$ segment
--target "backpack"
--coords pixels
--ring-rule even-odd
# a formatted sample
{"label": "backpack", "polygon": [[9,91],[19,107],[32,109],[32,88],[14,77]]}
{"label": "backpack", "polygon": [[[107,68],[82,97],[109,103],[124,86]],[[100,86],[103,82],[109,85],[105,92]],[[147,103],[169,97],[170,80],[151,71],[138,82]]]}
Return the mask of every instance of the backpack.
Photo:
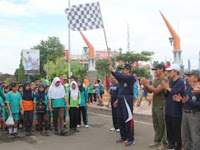
{"label": "backpack", "polygon": [[42,99],[38,99],[38,95],[37,97],[36,108],[37,113],[41,113],[39,114],[44,113],[42,114],[46,113],[47,106],[45,102],[46,101]]}
{"label": "backpack", "polygon": [[100,85],[100,94],[103,95],[104,93],[104,89],[103,85]]}

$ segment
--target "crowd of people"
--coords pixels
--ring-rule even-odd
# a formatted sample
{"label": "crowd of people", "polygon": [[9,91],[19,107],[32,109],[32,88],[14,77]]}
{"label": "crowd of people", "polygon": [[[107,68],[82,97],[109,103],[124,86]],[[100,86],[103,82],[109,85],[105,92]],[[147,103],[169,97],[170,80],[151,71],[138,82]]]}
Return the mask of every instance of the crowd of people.
{"label": "crowd of people", "polygon": [[[34,135],[34,130],[40,131],[40,134],[44,136],[49,136],[49,130],[54,130],[54,134],[63,136],[67,134],[66,129],[66,117],[70,116],[69,117],[70,123],[70,128],[69,132],[72,133],[79,132],[78,128],[80,128],[82,119],[86,128],[89,128],[88,117],[87,109],[90,103],[96,103],[100,106],[103,106],[102,96],[103,94],[104,88],[100,81],[101,80],[94,81],[93,83],[88,80],[86,75],[83,82],[82,79],[76,80],[74,76],[70,76],[70,82],[69,84],[67,78],[61,79],[55,76],[50,85],[47,79],[43,84],[38,78],[32,83],[27,82],[23,84],[19,84],[15,82],[11,83],[10,85],[6,85],[5,82],[2,83],[0,89],[0,128],[8,133],[9,137],[18,137],[18,129],[21,129],[25,131],[26,136],[30,136]],[[10,119],[14,121],[12,125],[6,122]]]}
{"label": "crowd of people", "polygon": [[[180,77],[180,66],[177,64],[172,64],[167,70],[164,65],[160,64],[155,68],[156,72],[156,77],[154,80],[153,86],[149,85],[147,82],[143,81],[142,82],[149,92],[154,92],[153,99],[153,106],[152,111],[153,123],[155,132],[155,136],[154,143],[149,146],[153,148],[156,147],[160,147],[157,149],[165,149],[166,147],[169,149],[181,150],[183,144],[184,150],[199,150],[200,146],[200,126],[199,128],[200,120],[200,98],[199,73],[196,71],[185,73],[184,77]],[[166,130],[166,135],[164,134]]]}
{"label": "crowd of people", "polygon": [[[108,102],[107,107],[111,106],[113,122],[113,128],[110,130],[120,132],[120,138],[115,142],[124,143],[126,147],[135,144],[133,110],[134,102],[137,100],[136,106],[140,105],[142,98],[146,99],[150,105],[152,101],[152,117],[155,134],[154,142],[148,146],[160,150],[170,149],[181,150],[184,146],[184,150],[200,150],[200,82],[199,73],[196,71],[185,73],[183,77],[180,76],[180,65],[174,64],[167,68],[163,64],[159,64],[154,68],[155,74],[153,81],[151,82],[146,77],[139,80],[136,74],[131,75],[131,65],[125,64],[121,71],[116,71],[110,63],[109,68],[112,74],[111,83],[109,90],[110,94],[110,99]],[[70,124],[70,133],[74,133],[78,132],[81,125],[81,117],[86,128],[89,128],[87,109],[90,103],[95,103],[100,106],[104,106],[103,101],[104,87],[100,80],[90,82],[86,75],[84,80],[76,80],[74,76],[71,76],[69,84],[66,78],[62,79],[55,77],[51,82],[50,87],[48,81],[41,83],[38,79],[33,83],[26,82],[22,85],[14,82],[10,85],[1,84],[0,93],[0,127],[8,132],[9,137],[14,137],[18,136],[18,128],[24,128],[27,137],[33,135],[34,128],[39,131],[41,135],[49,136],[49,130],[52,130],[52,121],[54,128],[54,134],[63,136],[67,134],[66,129],[66,117],[69,116]],[[11,116],[14,121],[14,125],[9,125],[5,124]],[[148,93],[153,93],[152,100],[147,97]],[[141,98],[139,98],[139,89],[142,90]]]}
{"label": "crowd of people", "polygon": [[[184,150],[200,150],[200,80],[198,71],[186,72],[182,78],[180,75],[180,66],[177,64],[173,64],[167,68],[164,64],[159,64],[151,70],[155,70],[155,75],[152,85],[148,79],[141,79],[140,82],[146,91],[145,93],[153,93],[152,115],[153,125],[155,133],[154,142],[148,146],[151,148],[156,148],[159,150],[163,150],[167,149],[174,150],[180,150],[184,147]],[[114,77],[112,79],[112,85],[110,90],[111,98],[112,111],[113,123],[114,128],[110,130],[120,130],[121,138],[116,142],[123,142],[127,146],[131,145],[135,143],[134,136],[134,128],[130,128],[130,123],[132,126],[132,120],[133,111],[132,104],[134,100],[138,98],[138,91],[133,89],[138,89],[138,85],[137,76],[130,74],[130,66],[127,64],[121,73],[117,71],[110,65],[110,69]],[[129,115],[130,109],[132,114]],[[130,98],[132,94],[133,98]]]}

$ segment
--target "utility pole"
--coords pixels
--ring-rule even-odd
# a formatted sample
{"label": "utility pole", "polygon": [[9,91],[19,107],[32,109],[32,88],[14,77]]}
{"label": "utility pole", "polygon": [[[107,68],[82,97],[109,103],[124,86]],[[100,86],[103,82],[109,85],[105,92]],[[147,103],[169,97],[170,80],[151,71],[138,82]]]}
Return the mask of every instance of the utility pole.
{"label": "utility pole", "polygon": [[[71,69],[71,47],[70,43],[71,45],[70,41],[71,43],[70,38],[70,29],[68,26],[68,53],[69,51],[68,58],[68,73],[69,81],[70,83]],[[68,9],[70,6],[70,0],[68,0]]]}
{"label": "utility pole", "polygon": [[200,69],[200,50],[199,52],[199,57],[198,66],[199,71]]}
{"label": "utility pole", "polygon": [[130,51],[130,37],[129,24],[127,22],[127,51]]}

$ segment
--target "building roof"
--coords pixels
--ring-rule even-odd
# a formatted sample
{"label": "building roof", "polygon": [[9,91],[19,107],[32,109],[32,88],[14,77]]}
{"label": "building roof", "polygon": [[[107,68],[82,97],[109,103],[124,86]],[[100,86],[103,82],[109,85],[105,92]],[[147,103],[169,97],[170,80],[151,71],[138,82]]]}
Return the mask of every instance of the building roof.
{"label": "building roof", "polygon": [[0,82],[2,82],[6,81],[7,78],[11,78],[12,81],[16,81],[16,77],[13,75],[7,74],[4,74],[0,75]]}

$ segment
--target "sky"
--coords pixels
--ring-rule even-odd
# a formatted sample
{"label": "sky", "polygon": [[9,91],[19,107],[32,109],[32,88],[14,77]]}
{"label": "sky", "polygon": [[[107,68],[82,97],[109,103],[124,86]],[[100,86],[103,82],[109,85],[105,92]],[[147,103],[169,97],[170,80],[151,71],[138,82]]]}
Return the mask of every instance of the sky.
{"label": "sky", "polygon": [[[104,0],[99,0],[101,6],[103,19],[109,46],[112,50],[119,50],[121,47],[125,53],[127,49],[127,24],[129,24],[130,36],[130,47],[131,51],[139,52],[145,50],[149,50],[155,52],[153,59],[158,61],[173,60],[172,47],[169,41],[170,34],[159,12],[159,9],[168,20],[180,37],[181,41],[181,46],[183,61],[186,69],[187,67],[188,59],[190,59],[192,69],[198,69],[198,60],[200,48],[200,29],[200,10],[199,12],[200,1],[196,0],[191,1],[185,0]],[[41,40],[45,40],[52,36],[59,37],[62,44],[67,48],[68,46],[68,30],[67,17],[64,12],[68,5],[68,0],[0,0],[0,72],[14,74],[16,68],[18,68],[20,60],[20,54],[22,49],[29,49],[40,43]],[[102,29],[83,32],[90,42],[92,43],[96,50],[105,50],[106,48],[104,37]],[[84,46],[86,46],[79,32],[71,31],[71,49],[73,54],[81,54]],[[71,5],[80,4],[90,2],[97,2],[94,0],[71,0]]]}

